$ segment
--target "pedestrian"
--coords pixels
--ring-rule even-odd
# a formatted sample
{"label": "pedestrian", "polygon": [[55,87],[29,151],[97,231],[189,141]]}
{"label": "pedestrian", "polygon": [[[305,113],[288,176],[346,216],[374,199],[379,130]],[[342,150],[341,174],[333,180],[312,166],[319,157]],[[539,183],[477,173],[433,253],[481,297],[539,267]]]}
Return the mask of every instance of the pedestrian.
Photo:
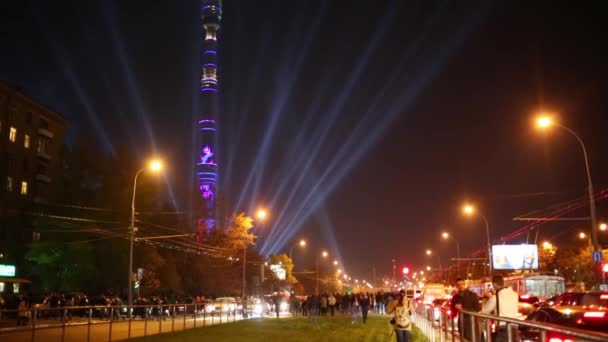
{"label": "pedestrian", "polygon": [[404,290],[400,290],[398,294],[398,299],[391,301],[387,307],[387,313],[394,313],[394,317],[391,320],[397,338],[397,342],[411,342],[411,335],[412,325],[410,316],[413,310],[413,305],[410,299],[406,298]]}
{"label": "pedestrian", "polygon": [[17,308],[18,313],[17,316],[17,326],[21,326],[22,325],[24,326],[28,324],[29,318],[29,309],[28,304],[25,298],[23,295],[19,297],[19,300]]}
{"label": "pedestrian", "polygon": [[336,297],[332,294],[330,292],[328,299],[328,305],[331,316],[333,317],[335,313],[336,299]]}
{"label": "pedestrian", "polygon": [[372,291],[372,293],[368,293],[368,297],[370,302],[370,306],[371,310],[377,312],[376,309],[376,303],[375,296]]}
{"label": "pedestrian", "polygon": [[359,302],[357,296],[353,294],[352,296],[351,303],[351,313],[352,317],[351,324],[355,324],[357,322],[360,309]]}
{"label": "pedestrian", "polygon": [[242,308],[241,310],[242,312],[242,317],[243,319],[247,319],[248,317],[248,307],[247,309],[248,298],[245,296],[243,296],[241,304]]}
{"label": "pedestrian", "polygon": [[378,314],[382,314],[381,315],[385,313],[384,309],[383,300],[383,296],[382,291],[380,291],[376,293],[375,298],[377,309]]}
{"label": "pedestrian", "polygon": [[307,309],[308,311],[309,322],[316,323],[317,321],[320,303],[318,294],[315,293],[314,295],[307,299],[308,305]]}
{"label": "pedestrian", "polygon": [[359,305],[361,310],[363,322],[365,324],[367,320],[370,303],[370,301],[369,297],[367,293],[362,293],[359,299]]}
{"label": "pedestrian", "polygon": [[347,293],[346,293],[343,298],[342,303],[342,308],[343,314],[348,314],[350,311],[350,306],[352,299],[352,295],[350,295]]}
{"label": "pedestrian", "polygon": [[327,314],[328,299],[326,295],[324,294],[323,294],[320,299],[320,315],[322,316],[326,316]]}
{"label": "pedestrian", "polygon": [[281,300],[281,296],[279,295],[275,295],[273,298],[273,303],[275,308],[276,316],[277,320],[279,317]]}
{"label": "pedestrian", "polygon": [[121,311],[123,303],[119,296],[114,296],[112,299],[111,304],[113,308],[113,315],[114,315],[113,319],[120,320],[124,319],[123,318],[120,311]]}
{"label": "pedestrian", "polygon": [[458,278],[455,283],[455,286],[458,292],[453,296],[452,301],[454,308],[459,315],[459,323],[460,331],[462,331],[464,336],[467,340],[471,340],[472,336],[471,321],[472,317],[468,314],[460,313],[462,310],[475,312],[479,312],[481,309],[479,298],[474,292],[470,291],[467,284],[462,278]]}
{"label": "pedestrian", "polygon": [[[499,275],[492,276],[492,295],[482,306],[481,312],[485,314],[493,314],[499,317],[517,318],[518,314],[518,295],[511,287],[505,286],[503,277]],[[495,334],[491,340],[498,342],[508,341],[507,323],[499,322]]]}

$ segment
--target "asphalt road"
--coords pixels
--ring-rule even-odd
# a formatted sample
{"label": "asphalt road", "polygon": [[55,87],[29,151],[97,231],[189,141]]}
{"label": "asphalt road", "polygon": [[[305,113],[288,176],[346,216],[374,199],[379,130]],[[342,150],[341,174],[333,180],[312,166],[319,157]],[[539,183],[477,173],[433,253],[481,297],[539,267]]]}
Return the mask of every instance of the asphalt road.
{"label": "asphalt road", "polygon": [[[129,335],[129,321],[115,321],[111,324],[107,321],[94,320],[90,326],[86,321],[72,321],[64,326],[56,321],[42,321],[34,331],[31,325],[26,327],[0,329],[0,342],[30,342],[34,341],[47,342],[55,342],[115,341],[126,340]],[[141,337],[211,325],[227,323],[242,319],[240,315],[227,317],[226,315],[202,318],[202,316],[196,317],[196,321],[190,313],[186,316],[169,317],[161,321],[153,319],[144,320],[138,319],[131,321],[131,337]]]}

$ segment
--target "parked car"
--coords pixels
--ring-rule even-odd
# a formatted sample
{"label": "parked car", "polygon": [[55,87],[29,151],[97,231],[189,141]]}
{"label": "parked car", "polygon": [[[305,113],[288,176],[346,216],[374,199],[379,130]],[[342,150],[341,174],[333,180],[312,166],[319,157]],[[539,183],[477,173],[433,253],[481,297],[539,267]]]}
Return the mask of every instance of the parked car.
{"label": "parked car", "polygon": [[527,316],[541,306],[542,306],[542,304],[539,298],[539,297],[527,295],[521,295],[520,297],[519,295],[518,310],[519,314],[523,316]]}
{"label": "parked car", "polygon": [[568,292],[556,297],[554,301],[553,308],[561,313],[565,316],[576,321],[578,328],[599,331],[608,331],[608,292]]}
{"label": "parked car", "polygon": [[215,312],[219,312],[223,313],[234,312],[236,309],[236,302],[235,298],[231,297],[219,297],[214,300],[215,308]]}
{"label": "parked car", "polygon": [[203,301],[204,310],[206,314],[211,314],[215,312],[215,305],[214,301],[210,299],[207,299]]}
{"label": "parked car", "polygon": [[[566,316],[556,309],[549,307],[540,307],[531,313],[526,317],[526,321],[554,324],[571,327],[577,327],[576,320],[571,317]],[[519,326],[519,332],[520,340],[524,342],[540,341],[540,331],[539,329],[523,326]],[[547,332],[546,341],[574,341],[574,339],[558,333],[552,332]]]}

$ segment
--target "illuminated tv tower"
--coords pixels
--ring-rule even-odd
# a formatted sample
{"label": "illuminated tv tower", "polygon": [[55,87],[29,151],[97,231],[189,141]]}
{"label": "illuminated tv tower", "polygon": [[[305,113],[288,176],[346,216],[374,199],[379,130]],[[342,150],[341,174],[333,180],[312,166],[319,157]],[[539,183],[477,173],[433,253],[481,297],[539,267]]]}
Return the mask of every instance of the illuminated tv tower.
{"label": "illuminated tv tower", "polygon": [[201,113],[197,122],[199,131],[197,138],[199,149],[196,170],[200,198],[197,222],[197,232],[201,235],[207,234],[216,229],[217,224],[216,211],[216,195],[218,175],[216,148],[216,120],[219,108],[218,101],[217,56],[217,34],[220,28],[221,14],[222,16],[221,0],[202,0],[202,18],[204,38],[202,46],[201,60],[202,68],[200,86],[200,93],[201,99],[200,103]]}

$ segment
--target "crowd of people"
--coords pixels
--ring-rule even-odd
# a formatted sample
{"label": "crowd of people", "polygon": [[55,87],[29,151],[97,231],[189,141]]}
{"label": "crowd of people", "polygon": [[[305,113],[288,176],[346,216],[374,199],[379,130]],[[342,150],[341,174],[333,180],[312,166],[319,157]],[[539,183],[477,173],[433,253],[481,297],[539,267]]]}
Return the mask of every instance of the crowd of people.
{"label": "crowd of people", "polygon": [[356,293],[330,293],[314,294],[302,297],[293,295],[290,299],[290,309],[293,315],[297,316],[301,315],[315,318],[318,316],[333,316],[337,313],[353,315],[353,323],[357,322],[360,313],[365,324],[368,312],[372,311],[381,314],[385,314],[387,304],[396,298],[396,294],[392,293],[380,291],[376,293],[364,292]]}
{"label": "crowd of people", "polygon": [[311,323],[316,323],[319,317],[333,316],[337,314],[348,316],[351,320],[351,324],[357,324],[360,317],[363,324],[367,323],[368,315],[370,311],[380,315],[393,315],[391,322],[394,328],[397,341],[404,342],[411,340],[411,323],[410,316],[414,310],[413,301],[407,298],[404,289],[396,293],[386,292],[380,291],[376,293],[367,292],[353,293],[330,293],[314,294],[304,297],[292,296],[290,299],[290,310],[294,316],[307,316]]}
{"label": "crowd of people", "polygon": [[[410,316],[414,310],[414,301],[407,298],[404,289],[396,293],[390,292],[330,293],[314,294],[306,296],[290,296],[289,301],[289,309],[292,315],[308,317],[309,322],[316,323],[320,317],[340,315],[349,317],[353,325],[359,322],[367,323],[369,313],[373,312],[380,315],[391,315],[397,341],[409,341],[411,328]],[[11,309],[18,325],[27,325],[31,317],[32,310],[36,305],[39,315],[66,321],[71,320],[73,315],[85,316],[91,314],[85,310],[79,310],[78,307],[91,306],[98,308],[93,314],[102,319],[122,320],[126,318],[125,312],[119,309],[126,305],[118,295],[104,295],[90,298],[84,294],[52,294],[42,300],[22,295],[0,296],[0,309]],[[452,309],[456,312],[463,310],[471,312],[493,313],[503,317],[517,317],[518,296],[510,287],[506,286],[501,276],[492,277],[493,291],[487,299],[481,304],[478,295],[470,290],[463,279],[457,279],[452,300]],[[200,296],[170,300],[165,297],[154,296],[149,298],[137,297],[134,301],[133,315],[143,318],[155,317],[162,318],[166,311],[163,304],[198,304],[203,311],[210,300]],[[467,338],[471,338],[471,316],[461,315],[461,331]],[[268,306],[274,306],[278,318],[282,298],[278,295],[269,300]],[[506,336],[506,330],[499,324],[495,340],[502,341]],[[247,300],[244,300],[244,318],[247,311]]]}

